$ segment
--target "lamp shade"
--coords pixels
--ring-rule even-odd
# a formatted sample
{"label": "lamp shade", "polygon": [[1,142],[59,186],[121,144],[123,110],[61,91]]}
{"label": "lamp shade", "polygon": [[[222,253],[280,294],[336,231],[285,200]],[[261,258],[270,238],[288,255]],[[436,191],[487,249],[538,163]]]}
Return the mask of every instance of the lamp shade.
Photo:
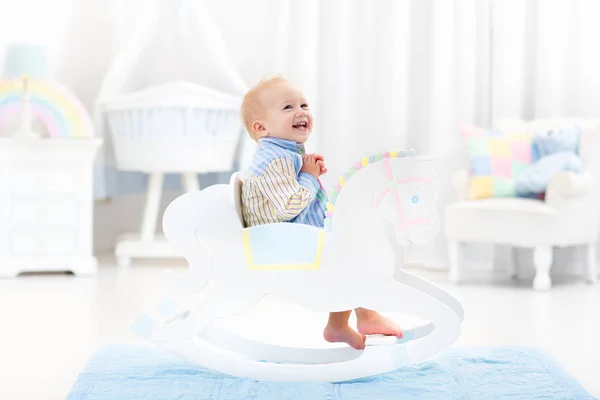
{"label": "lamp shade", "polygon": [[42,79],[48,77],[49,71],[46,53],[42,46],[30,44],[17,44],[8,46],[4,59],[4,66],[2,76],[5,79],[16,79],[20,78],[24,75],[28,75],[32,78],[37,79]]}

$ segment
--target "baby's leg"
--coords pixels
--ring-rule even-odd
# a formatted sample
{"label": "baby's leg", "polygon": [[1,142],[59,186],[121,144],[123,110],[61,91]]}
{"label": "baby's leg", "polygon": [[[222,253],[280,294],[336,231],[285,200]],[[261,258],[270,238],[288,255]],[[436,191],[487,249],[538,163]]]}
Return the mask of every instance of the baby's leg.
{"label": "baby's leg", "polygon": [[324,331],[324,338],[329,342],[343,342],[358,350],[364,349],[365,345],[365,336],[354,331],[348,324],[349,318],[352,311],[336,312],[330,313],[328,323]]}
{"label": "baby's leg", "polygon": [[379,314],[375,311],[362,308],[359,308],[354,311],[356,311],[358,332],[365,335],[374,334],[379,334],[395,336],[399,338],[403,338],[403,333],[400,327],[391,320]]}

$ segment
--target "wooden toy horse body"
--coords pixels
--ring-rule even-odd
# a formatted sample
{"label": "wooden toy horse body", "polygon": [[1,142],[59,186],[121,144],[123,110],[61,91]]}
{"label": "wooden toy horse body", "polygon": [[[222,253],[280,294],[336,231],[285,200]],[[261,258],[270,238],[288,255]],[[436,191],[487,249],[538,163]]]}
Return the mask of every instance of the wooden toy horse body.
{"label": "wooden toy horse body", "polygon": [[[215,284],[214,290],[196,308],[171,319],[170,323],[161,325],[144,316],[149,327],[143,336],[181,356],[222,372],[259,379],[340,381],[383,373],[434,354],[453,343],[459,336],[463,310],[457,301],[434,285],[402,271],[396,271],[395,253],[388,236],[393,230],[399,243],[426,243],[437,234],[439,227],[433,187],[427,160],[413,156],[395,157],[387,153],[358,163],[340,182],[333,195],[324,229],[292,223],[282,223],[244,228],[240,217],[239,180],[235,174],[230,185],[214,185],[200,192],[188,193],[173,201],[166,210],[162,225],[168,240],[180,249],[190,264],[190,272],[183,276],[171,276],[176,286],[190,291],[200,291],[212,280]],[[341,311],[363,307],[380,311],[409,313],[428,319],[431,323],[412,332],[406,332],[405,339],[387,338],[388,346],[368,346],[363,352],[349,349],[325,349],[305,352],[246,340],[219,330],[211,324],[218,318],[227,318],[246,311],[268,294],[287,299],[301,306],[318,311]],[[195,342],[199,337],[235,352],[235,358],[217,356]]]}

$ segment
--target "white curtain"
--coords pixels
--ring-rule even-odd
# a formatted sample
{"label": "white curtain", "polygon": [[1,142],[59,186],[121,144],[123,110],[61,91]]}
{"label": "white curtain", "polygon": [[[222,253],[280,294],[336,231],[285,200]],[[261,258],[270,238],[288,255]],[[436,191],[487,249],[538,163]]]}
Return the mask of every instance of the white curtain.
{"label": "white curtain", "polygon": [[[231,49],[244,47],[244,54],[231,53],[242,70],[250,63],[255,67],[245,73],[250,85],[261,77],[279,73],[286,75],[305,91],[315,111],[315,131],[308,148],[323,153],[331,170],[325,181],[332,182],[361,156],[382,149],[415,148],[419,153],[441,155],[440,169],[441,189],[440,210],[453,198],[450,188],[450,170],[461,160],[452,153],[460,145],[458,127],[460,123],[488,124],[490,120],[490,32],[489,3],[476,0],[382,0],[375,2],[364,0],[293,1],[269,0],[253,3],[253,10],[245,10],[245,21],[237,21],[233,27],[230,12],[238,3],[234,0],[211,2],[212,12],[222,25]],[[410,249],[412,262],[441,267],[446,265],[445,239],[441,236],[433,245]],[[262,29],[251,28],[252,23],[260,25]]]}
{"label": "white curtain", "polygon": [[[237,0],[209,1],[211,11],[222,27],[234,59],[250,85],[263,76],[283,73],[302,87],[312,101],[316,116],[316,130],[308,147],[325,154],[330,166],[330,183],[359,157],[371,151],[384,148],[415,148],[418,152],[440,155],[441,208],[455,199],[449,185],[452,171],[464,162],[460,149],[459,124],[471,123],[489,126],[501,118],[538,118],[562,115],[596,117],[600,112],[600,57],[595,45],[600,29],[594,18],[600,10],[600,2],[593,0],[392,0],[334,0],[322,1],[262,0],[243,10],[244,20],[233,19],[231,10],[241,5]],[[445,242],[442,236],[430,246],[410,250],[414,261],[434,267],[445,267],[447,263]],[[475,264],[491,260],[491,248],[472,246],[470,253]],[[569,261],[573,253],[568,249],[557,264]],[[502,249],[495,254],[502,256]]]}
{"label": "white curtain", "polygon": [[504,0],[492,2],[493,30],[493,61],[492,65],[493,83],[491,92],[493,117],[498,118],[521,116],[525,118],[541,118],[559,115],[573,115],[583,117],[599,117],[600,106],[600,54],[597,50],[597,39],[600,34],[600,24],[596,21],[600,11],[600,3],[596,0]]}
{"label": "white curtain", "polygon": [[316,129],[310,144],[312,148],[327,152],[331,171],[340,172],[370,149],[412,147],[422,152],[445,153],[456,144],[458,122],[488,123],[488,107],[486,103],[489,82],[487,69],[489,33],[486,2],[474,0],[448,1],[412,0],[383,0],[372,2],[366,0],[292,1],[265,0],[252,2],[252,9],[243,9],[244,19],[233,18],[231,11],[242,4],[235,0],[213,0],[209,2],[211,11],[222,27],[232,56],[250,85],[262,77],[282,73],[291,79],[306,92],[316,111]]}
{"label": "white curtain", "polygon": [[[491,0],[491,57],[490,70],[492,78],[489,95],[491,107],[491,120],[519,117],[529,119],[559,116],[572,116],[597,119],[600,114],[600,54],[597,50],[597,39],[600,35],[600,24],[596,21],[600,11],[600,1],[594,0]],[[554,268],[565,274],[571,274],[574,267],[580,267],[583,260],[582,253],[572,248],[555,250]],[[520,265],[531,265],[531,253],[522,251],[517,256]],[[506,251],[501,252],[499,259],[507,259]],[[595,170],[596,178],[600,177],[600,170]],[[600,241],[597,247],[600,251]]]}
{"label": "white curtain", "polygon": [[[419,152],[440,155],[441,207],[455,199],[449,184],[451,172],[464,161],[456,150],[460,147],[459,124],[472,123],[488,126],[498,119],[508,117],[534,118],[561,115],[596,117],[600,114],[600,54],[597,50],[596,38],[600,37],[600,25],[595,21],[600,10],[600,2],[595,0],[303,0],[156,0],[174,7],[203,1],[221,31],[233,63],[249,87],[262,77],[280,73],[286,75],[305,91],[315,111],[316,129],[308,147],[325,155],[330,171],[325,181],[330,183],[359,157],[371,151],[386,148],[414,148]],[[49,45],[60,49],[64,59],[57,60],[60,75],[91,108],[103,72],[125,38],[133,18],[152,5],[145,0],[76,0],[60,0],[72,6],[72,19],[68,33],[57,34]],[[430,266],[447,266],[444,238],[440,236],[431,246],[410,250],[413,259]],[[0,33],[10,32],[0,25]],[[47,3],[40,0],[24,0],[30,2]]]}

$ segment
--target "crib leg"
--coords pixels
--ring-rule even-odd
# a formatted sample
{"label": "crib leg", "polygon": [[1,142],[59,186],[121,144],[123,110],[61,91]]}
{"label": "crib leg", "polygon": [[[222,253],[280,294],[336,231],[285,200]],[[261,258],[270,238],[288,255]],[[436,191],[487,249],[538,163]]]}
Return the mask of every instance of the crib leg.
{"label": "crib leg", "polygon": [[183,189],[184,187],[185,192],[193,192],[198,191],[200,190],[198,181],[197,176],[197,174],[195,173],[186,172],[181,174],[181,178]]}
{"label": "crib leg", "polygon": [[153,172],[149,174],[147,193],[141,230],[141,239],[144,241],[151,241],[154,239],[157,222],[164,179],[164,173],[160,172]]}

